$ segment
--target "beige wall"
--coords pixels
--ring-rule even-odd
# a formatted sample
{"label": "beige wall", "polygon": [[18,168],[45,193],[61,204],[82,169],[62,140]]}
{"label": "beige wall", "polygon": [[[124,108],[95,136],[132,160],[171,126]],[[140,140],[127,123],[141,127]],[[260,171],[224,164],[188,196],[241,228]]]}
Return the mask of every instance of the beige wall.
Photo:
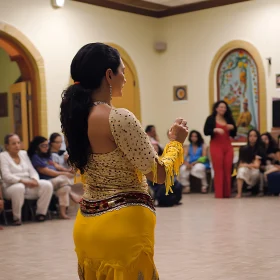
{"label": "beige wall", "polygon": [[[60,94],[69,81],[69,67],[72,57],[83,44],[96,41],[107,42],[112,42],[121,46],[128,52],[135,64],[139,77],[141,96],[142,121],[144,125],[151,123],[156,124],[162,142],[166,142],[166,130],[177,116],[182,116],[188,120],[190,129],[194,128],[202,131],[204,121],[209,112],[208,87],[208,80],[211,61],[218,50],[225,44],[233,40],[243,40],[252,43],[258,50],[262,58],[265,69],[267,90],[267,119],[268,129],[271,129],[271,98],[277,95],[275,88],[275,73],[280,71],[279,40],[280,24],[280,0],[258,0],[161,19],[155,19],[102,8],[67,0],[64,9],[53,9],[50,5],[50,1],[36,0],[0,0],[0,19],[16,27],[27,36],[40,52],[45,61],[48,111],[48,132],[59,131],[59,112]],[[188,84],[189,100],[185,103],[172,103],[172,91],[173,85]],[[155,40],[165,40],[168,44],[168,50],[162,54],[158,54],[153,51],[153,44]],[[272,57],[272,66],[268,68],[266,57]]]}
{"label": "beige wall", "polygon": [[85,44],[91,42],[111,42],[117,44],[126,50],[134,62],[138,73],[141,93],[142,123],[151,123],[151,113],[153,106],[153,95],[156,88],[156,82],[153,75],[156,72],[158,63],[158,57],[153,48],[153,43],[157,35],[159,24],[156,19],[141,16],[102,8],[91,5],[66,0],[65,7],[61,9],[56,9],[52,8],[49,0],[0,0],[0,19],[15,27],[25,34],[35,46],[41,54],[44,59],[46,71],[47,104],[48,108],[48,129],[49,133],[60,130],[59,115],[59,106],[61,98],[61,92],[69,82],[70,72],[70,64],[73,57],[80,47]]}
{"label": "beige wall", "polygon": [[[20,77],[20,71],[18,66],[16,62],[12,62],[10,59],[9,55],[1,48],[0,49],[0,92],[2,93],[7,92],[8,94],[10,86]],[[3,140],[5,135],[12,132],[11,130],[10,117],[1,117],[0,120],[0,145],[3,145]]]}
{"label": "beige wall", "polygon": [[[158,103],[158,108],[162,108],[159,114],[162,118],[158,124],[159,133],[164,137],[166,128],[176,116],[180,115],[188,120],[190,129],[196,128],[202,132],[205,119],[209,113],[208,88],[208,82],[210,66],[214,56],[223,45],[233,40],[242,40],[247,41],[254,45],[258,50],[262,58],[265,70],[267,91],[267,116],[262,116],[262,118],[267,118],[267,127],[270,131],[272,124],[272,97],[280,95],[275,90],[275,76],[276,72],[280,73],[280,59],[279,50],[280,40],[278,34],[280,34],[280,0],[255,0],[253,1],[186,14],[166,18],[161,21],[162,32],[161,37],[168,42],[168,51],[161,55],[160,66],[161,73],[160,90],[156,91]],[[178,104],[172,102],[172,87],[177,84],[187,84],[189,91],[189,99],[187,103]],[[272,64],[269,69],[266,57],[272,57]]]}

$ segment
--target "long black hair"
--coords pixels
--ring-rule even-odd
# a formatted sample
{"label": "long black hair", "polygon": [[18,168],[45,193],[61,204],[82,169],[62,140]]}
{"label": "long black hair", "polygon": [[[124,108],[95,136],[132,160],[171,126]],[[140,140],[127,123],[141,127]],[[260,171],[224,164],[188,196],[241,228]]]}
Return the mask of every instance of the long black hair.
{"label": "long black hair", "polygon": [[72,78],[76,83],[68,87],[62,94],[62,98],[60,116],[62,133],[64,133],[69,157],[68,161],[71,166],[80,170],[82,174],[85,172],[91,151],[90,144],[88,137],[88,116],[93,103],[92,98],[93,92],[100,87],[107,70],[111,69],[115,75],[121,62],[120,54],[117,50],[107,45],[100,43],[91,43],[82,47],[75,56],[71,64],[71,74]]}
{"label": "long black hair", "polygon": [[217,111],[216,110],[221,103],[225,104],[226,108],[226,113],[225,111],[224,117],[228,124],[229,123],[235,123],[234,118],[233,120],[232,112],[230,108],[226,102],[222,100],[221,100],[219,101],[218,101],[214,103],[212,108],[212,112],[211,116],[216,117],[217,113]]}
{"label": "long black hair", "polygon": [[277,144],[273,137],[272,136],[269,132],[264,132],[266,133],[261,134],[260,138],[261,137],[264,135],[266,135],[268,137],[269,141],[268,147],[265,147],[267,151],[273,151],[277,149]]}
{"label": "long black hair", "polygon": [[254,146],[255,149],[262,148],[262,149],[264,148],[264,144],[261,139],[261,136],[259,131],[255,129],[250,129],[252,130],[249,130],[247,137],[247,145],[250,146],[249,138],[251,133],[251,132],[255,132],[257,136],[257,140]]}
{"label": "long black hair", "polygon": [[[264,145],[261,139],[261,136],[259,131],[255,129],[251,129],[248,133],[247,138],[247,145],[240,148],[239,158],[239,162],[242,162],[249,163],[253,162],[256,156],[261,156],[262,165],[263,164],[265,164],[265,160],[266,160]],[[254,146],[251,146],[249,141],[249,137],[252,132],[255,132],[257,136],[257,140]]]}
{"label": "long black hair", "polygon": [[50,150],[49,148],[47,153],[42,153],[40,150],[39,145],[49,140],[42,136],[35,136],[31,142],[30,141],[29,147],[27,152],[30,159],[32,160],[32,158],[34,154],[38,154],[40,157],[49,158],[51,155]]}
{"label": "long black hair", "polygon": [[197,138],[197,143],[196,143],[198,147],[202,146],[204,144],[204,140],[200,132],[196,131],[197,130],[192,130],[189,135],[189,138],[188,139],[191,144],[192,144],[191,138],[192,136],[192,134],[196,134],[198,139]]}

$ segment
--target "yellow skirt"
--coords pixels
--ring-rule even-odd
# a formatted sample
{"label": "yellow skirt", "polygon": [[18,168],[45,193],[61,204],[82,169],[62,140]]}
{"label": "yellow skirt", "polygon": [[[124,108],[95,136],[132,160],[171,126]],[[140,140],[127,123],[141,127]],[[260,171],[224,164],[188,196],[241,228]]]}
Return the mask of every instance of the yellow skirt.
{"label": "yellow skirt", "polygon": [[89,217],[84,217],[79,210],[74,227],[74,239],[78,261],[78,269],[80,280],[158,280],[159,278],[155,267],[153,258],[154,254],[154,234],[156,219],[155,215],[152,211],[145,207],[139,206],[131,206],[105,213],[99,216]]}

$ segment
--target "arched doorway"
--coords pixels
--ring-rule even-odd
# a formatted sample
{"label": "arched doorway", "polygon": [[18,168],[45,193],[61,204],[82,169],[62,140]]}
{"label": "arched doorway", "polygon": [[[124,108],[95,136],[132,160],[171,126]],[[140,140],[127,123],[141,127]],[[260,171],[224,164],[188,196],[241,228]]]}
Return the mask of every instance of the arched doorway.
{"label": "arched doorway", "polygon": [[12,26],[2,22],[0,22],[0,48],[9,56],[11,61],[15,62],[18,66],[20,75],[18,79],[12,82],[9,88],[8,98],[8,117],[10,120],[10,127],[8,133],[18,133],[21,137],[23,141],[23,148],[26,149],[31,138],[35,135],[47,135],[47,114],[46,101],[45,78],[44,65],[42,57],[27,37],[18,30]]}
{"label": "arched doorway", "polygon": [[[254,127],[258,129],[262,132],[265,132],[267,128],[266,118],[266,94],[265,75],[261,57],[257,49],[251,44],[247,42],[239,40],[236,40],[228,43],[218,50],[211,64],[209,79],[209,93],[210,111],[212,108],[212,104],[219,99],[222,99],[228,102],[228,104],[235,106],[237,111],[242,111],[246,104],[250,104],[252,111],[252,121],[248,124],[247,128]],[[236,115],[236,121],[238,121],[238,114],[241,112],[236,112],[233,110]],[[240,124],[240,131],[244,130]],[[240,143],[245,140],[240,138]]]}
{"label": "arched doorway", "polygon": [[108,45],[112,46],[118,50],[126,67],[125,74],[126,80],[127,82],[123,90],[123,96],[119,98],[113,98],[112,102],[115,107],[120,108],[125,108],[129,110],[134,113],[137,118],[141,121],[141,117],[140,94],[140,90],[139,85],[138,78],[135,66],[132,60],[126,51],[121,47],[117,45],[112,43],[108,43]]}

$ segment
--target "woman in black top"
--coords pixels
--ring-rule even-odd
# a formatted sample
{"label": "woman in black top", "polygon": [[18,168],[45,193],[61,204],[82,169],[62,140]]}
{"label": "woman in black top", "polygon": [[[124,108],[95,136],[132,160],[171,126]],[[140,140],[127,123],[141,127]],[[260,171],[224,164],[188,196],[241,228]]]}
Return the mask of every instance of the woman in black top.
{"label": "woman in black top", "polygon": [[231,177],[233,158],[233,149],[231,143],[231,137],[235,137],[237,129],[232,115],[231,111],[226,102],[222,101],[217,101],[213,106],[213,110],[211,115],[207,119],[205,123],[204,130],[204,134],[207,136],[211,136],[210,149],[212,165],[214,170],[214,176],[215,198],[229,198],[231,194]]}
{"label": "woman in black top", "polygon": [[[237,184],[238,192],[236,197],[241,199],[242,193],[242,189],[244,181],[251,187],[255,186],[260,180],[260,167],[265,164],[266,158],[265,153],[264,146],[261,140],[260,134],[257,130],[253,129],[249,131],[247,141],[247,145],[240,148],[239,153],[239,159],[237,175]],[[262,192],[264,189],[259,190]]]}
{"label": "woman in black top", "polygon": [[276,142],[273,138],[271,134],[268,132],[261,134],[261,139],[264,145],[266,155],[266,159],[267,159],[266,165],[270,165],[274,162],[276,155],[277,146]]}

